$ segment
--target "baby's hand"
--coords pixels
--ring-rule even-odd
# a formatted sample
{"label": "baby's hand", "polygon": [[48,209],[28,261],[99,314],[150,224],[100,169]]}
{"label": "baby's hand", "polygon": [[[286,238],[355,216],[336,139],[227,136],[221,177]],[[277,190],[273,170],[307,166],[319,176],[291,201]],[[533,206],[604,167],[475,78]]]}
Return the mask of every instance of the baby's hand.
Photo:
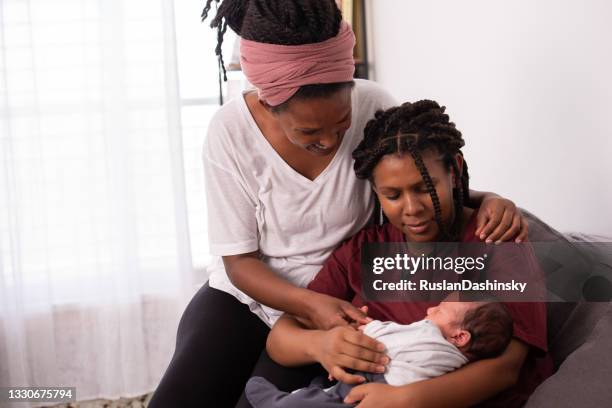
{"label": "baby's hand", "polygon": [[[365,305],[360,308],[360,310],[362,310],[367,316],[368,309],[369,308]],[[366,325],[364,324],[357,326],[357,329],[363,332]]]}
{"label": "baby's hand", "polygon": [[[358,322],[355,321],[350,324],[352,327],[361,331],[363,331],[363,327],[365,327],[365,324],[361,324]],[[359,308],[367,317],[368,310],[368,306],[365,305]],[[369,321],[372,321],[372,319],[368,317]]]}

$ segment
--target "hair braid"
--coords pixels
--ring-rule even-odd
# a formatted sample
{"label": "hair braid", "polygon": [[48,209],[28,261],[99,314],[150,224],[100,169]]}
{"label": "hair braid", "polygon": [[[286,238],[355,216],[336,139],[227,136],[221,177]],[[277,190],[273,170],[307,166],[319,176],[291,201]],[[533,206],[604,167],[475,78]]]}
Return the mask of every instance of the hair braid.
{"label": "hair braid", "polygon": [[[464,201],[463,176],[462,174],[460,182],[455,182],[456,186],[453,188],[453,198],[455,214],[455,219],[450,231],[449,232],[449,236],[454,237],[458,237],[461,232],[461,228],[463,220],[463,208],[465,200]],[[459,174],[459,170],[456,161],[453,160],[451,164],[455,175]]]}
{"label": "hair braid", "polygon": [[[434,215],[436,222],[443,234],[446,234],[446,229],[442,222],[440,201],[434,186],[430,175],[424,163],[421,155],[415,144],[416,143],[408,143],[408,149],[414,161],[417,168],[418,169],[430,195],[434,209]],[[399,142],[399,134],[398,136],[398,144]]]}

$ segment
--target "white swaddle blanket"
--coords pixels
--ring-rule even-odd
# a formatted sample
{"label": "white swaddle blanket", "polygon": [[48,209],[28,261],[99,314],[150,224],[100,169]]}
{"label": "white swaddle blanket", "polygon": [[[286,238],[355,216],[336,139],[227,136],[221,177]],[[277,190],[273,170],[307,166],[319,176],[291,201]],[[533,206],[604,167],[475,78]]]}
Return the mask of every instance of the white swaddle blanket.
{"label": "white swaddle blanket", "polygon": [[364,329],[365,334],[383,343],[386,347],[386,353],[391,360],[387,366],[387,370],[384,376],[388,384],[398,386],[439,376],[456,369],[467,363],[468,359],[461,353],[459,349],[444,338],[439,328],[432,322],[428,320],[423,320],[407,325],[403,325],[392,322],[383,322],[376,320],[367,324]]}

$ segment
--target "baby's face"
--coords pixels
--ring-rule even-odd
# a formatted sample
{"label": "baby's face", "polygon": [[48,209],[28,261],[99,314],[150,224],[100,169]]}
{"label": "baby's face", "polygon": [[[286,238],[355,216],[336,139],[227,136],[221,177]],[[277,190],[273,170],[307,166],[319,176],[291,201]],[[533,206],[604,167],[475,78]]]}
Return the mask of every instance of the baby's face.
{"label": "baby's face", "polygon": [[468,311],[477,306],[477,302],[442,301],[438,306],[428,308],[426,318],[438,326],[444,337],[448,339],[454,335],[457,330],[461,329],[461,325],[467,312]]}

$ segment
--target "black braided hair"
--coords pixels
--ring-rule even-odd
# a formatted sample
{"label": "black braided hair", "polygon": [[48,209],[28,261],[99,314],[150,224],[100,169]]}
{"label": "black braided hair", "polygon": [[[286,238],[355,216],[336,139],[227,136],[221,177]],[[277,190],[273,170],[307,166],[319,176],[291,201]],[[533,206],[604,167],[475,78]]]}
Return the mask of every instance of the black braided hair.
{"label": "black braided hair", "polygon": [[[337,35],[339,31],[342,15],[334,0],[207,0],[201,16],[203,21],[207,18],[213,2],[220,3],[216,15],[212,20],[210,26],[217,29],[217,45],[214,52],[218,56],[224,79],[227,80],[226,71],[221,49],[223,38],[228,26],[241,37],[250,40],[264,43],[284,45],[298,45],[322,42]],[[303,85],[293,97],[305,99],[309,98],[326,97],[342,89],[353,85],[353,81],[328,84]],[[274,108],[281,110],[285,107],[286,102]]]}
{"label": "black braided hair", "polygon": [[469,201],[469,177],[467,165],[464,160],[460,181],[453,189],[455,216],[450,228],[442,224],[440,202],[431,178],[420,153],[429,149],[436,149],[442,156],[443,163],[447,169],[453,169],[456,175],[460,173],[455,158],[456,153],[462,154],[461,149],[465,144],[461,133],[449,119],[448,115],[444,113],[446,107],[440,107],[436,101],[422,100],[414,103],[405,103],[400,106],[376,112],[375,117],[367,123],[364,132],[364,138],[353,152],[355,174],[358,178],[372,180],[373,170],[385,155],[409,153],[414,160],[431,198],[435,213],[435,219],[442,234],[442,239],[457,240],[461,231],[463,207],[464,203]]}

